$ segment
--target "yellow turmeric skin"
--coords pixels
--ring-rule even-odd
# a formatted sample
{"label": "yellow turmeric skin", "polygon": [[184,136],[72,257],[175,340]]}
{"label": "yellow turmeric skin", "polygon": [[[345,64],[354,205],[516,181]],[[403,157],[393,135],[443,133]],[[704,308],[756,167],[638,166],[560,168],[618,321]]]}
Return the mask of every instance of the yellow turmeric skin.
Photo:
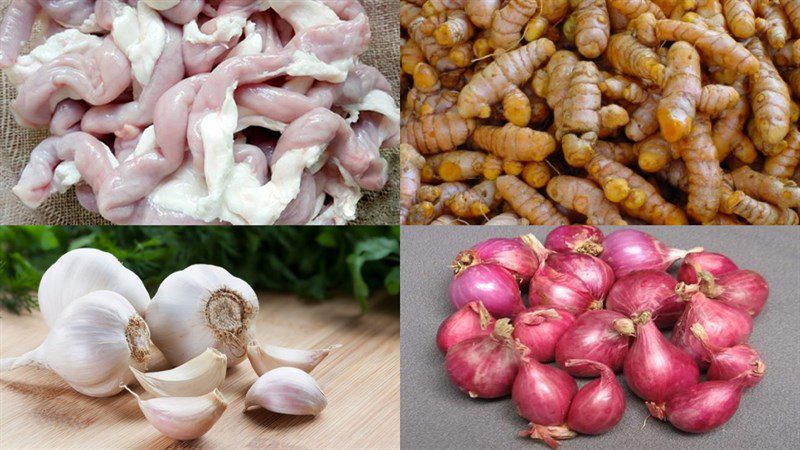
{"label": "yellow turmeric skin", "polygon": [[409,120],[407,124],[401,128],[401,141],[410,145],[423,154],[431,154],[453,150],[465,143],[476,127],[475,120],[462,118],[459,114],[452,110],[441,114],[432,114]]}
{"label": "yellow turmeric skin", "polygon": [[688,181],[688,202],[686,208],[687,214],[701,223],[712,220],[716,216],[719,209],[720,197],[720,187],[722,183],[722,173],[711,135],[711,123],[707,116],[701,114],[696,116],[690,134],[674,144],[686,166]]}
{"label": "yellow turmeric skin", "polygon": [[524,217],[534,225],[561,225],[568,224],[567,218],[557,211],[553,204],[546,198],[522,181],[516,177],[508,175],[500,176],[496,181],[497,193],[505,200],[520,217]]}
{"label": "yellow turmeric skin", "polygon": [[616,205],[610,202],[605,198],[602,190],[589,180],[570,176],[557,176],[550,180],[547,187],[547,192],[549,197],[564,207],[587,216],[587,224],[598,225],[627,225],[626,221],[622,218]]}
{"label": "yellow turmeric skin", "polygon": [[670,47],[667,57],[667,66],[665,82],[662,92],[662,96],[657,109],[657,116],[662,136],[669,142],[674,142],[688,135],[691,130],[698,100],[701,93],[701,82],[700,75],[701,71],[699,54],[691,45],[685,42],[677,42]]}
{"label": "yellow turmeric skin", "polygon": [[753,75],[758,71],[759,61],[750,51],[726,34],[687,22],[666,19],[656,22],[656,35],[660,41],[685,41],[694,45],[710,64],[734,70],[746,75]]}
{"label": "yellow turmeric skin", "polygon": [[533,16],[538,8],[538,4],[536,0],[509,0],[505,6],[493,12],[489,37],[489,43],[493,48],[504,51],[513,49],[522,41],[522,30]]}
{"label": "yellow turmeric skin", "polygon": [[587,58],[593,59],[599,57],[605,50],[608,44],[610,32],[610,26],[608,13],[605,0],[572,0],[573,7],[575,8],[575,43],[580,53]]}
{"label": "yellow turmeric skin", "polygon": [[772,63],[761,41],[757,38],[751,38],[747,43],[747,48],[761,63],[757,73],[750,77],[751,103],[753,114],[753,119],[763,140],[770,144],[775,144],[781,141],[789,132],[791,116],[790,110],[791,106],[791,101],[788,87]]}
{"label": "yellow turmeric skin", "polygon": [[549,133],[537,131],[526,127],[518,127],[512,124],[507,124],[502,127],[484,126],[477,127],[473,135],[473,141],[480,148],[488,151],[502,159],[514,161],[542,161],[554,151],[556,147],[555,139]]}
{"label": "yellow turmeric skin", "polygon": [[446,206],[458,217],[467,218],[485,217],[493,208],[497,206],[495,181],[486,180],[471,188],[455,195],[446,202]]}
{"label": "yellow turmeric skin", "polygon": [[663,83],[665,68],[657,54],[650,48],[642,44],[629,33],[617,33],[610,37],[608,48],[606,52],[606,56],[611,64],[618,72],[642,78],[659,85]]}
{"label": "yellow turmeric skin", "polygon": [[774,155],[767,157],[764,163],[764,173],[783,179],[789,180],[800,164],[800,131],[796,124],[790,131],[786,138],[787,146],[780,152]]}
{"label": "yellow turmeric skin", "polygon": [[748,195],[754,198],[771,203],[775,205],[790,208],[795,208],[800,207],[800,186],[797,186],[794,182],[782,180],[753,170],[747,166],[743,166],[731,172],[731,175],[735,188],[744,192]]}
{"label": "yellow turmeric skin", "polygon": [[[528,124],[530,119],[530,106],[528,98],[520,90],[518,86],[530,79],[535,69],[545,62],[555,51],[555,45],[549,40],[544,38],[532,42],[516,50],[505,53],[499,56],[479,73],[475,74],[468,84],[463,88],[459,96],[458,107],[459,114],[466,119],[475,117],[486,118],[492,113],[490,106],[502,100],[507,119],[512,123],[518,126],[524,126]],[[518,106],[509,110],[508,106],[516,102],[521,102]],[[524,113],[527,104],[527,114]]]}

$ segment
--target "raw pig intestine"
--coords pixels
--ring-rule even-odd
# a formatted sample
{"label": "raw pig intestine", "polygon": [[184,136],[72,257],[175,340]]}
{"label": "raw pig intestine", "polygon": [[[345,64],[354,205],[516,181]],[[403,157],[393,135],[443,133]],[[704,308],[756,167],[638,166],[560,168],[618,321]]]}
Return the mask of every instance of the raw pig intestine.
{"label": "raw pig intestine", "polygon": [[[75,186],[80,204],[115,223],[341,224],[354,219],[362,189],[379,190],[387,183],[387,165],[379,149],[398,145],[400,115],[387,80],[377,69],[358,62],[370,40],[369,22],[358,0],[241,0],[165,2],[122,0],[59,2],[48,0],[13,0],[0,27],[0,62],[18,93],[10,108],[19,124],[31,127],[49,126],[52,135],[34,148],[13,192],[31,209],[40,206],[47,198]],[[18,55],[23,43],[27,41],[37,15],[46,22],[46,39],[26,55]]]}

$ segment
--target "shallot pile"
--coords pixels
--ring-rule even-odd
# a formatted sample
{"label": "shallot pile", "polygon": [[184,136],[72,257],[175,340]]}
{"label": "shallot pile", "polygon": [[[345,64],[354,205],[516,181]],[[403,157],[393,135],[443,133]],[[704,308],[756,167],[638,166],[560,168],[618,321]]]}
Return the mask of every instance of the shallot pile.
{"label": "shallot pile", "polygon": [[[496,398],[510,395],[519,415],[530,423],[521,434],[557,447],[559,440],[607,432],[621,420],[626,406],[625,393],[615,374],[621,372],[629,389],[642,400],[651,415],[689,433],[704,433],[723,425],[736,413],[743,391],[756,385],[764,375],[766,367],[759,353],[746,343],[753,328],[753,320],[764,307],[769,291],[765,278],[753,271],[741,269],[728,257],[699,248],[688,250],[670,248],[646,233],[631,229],[620,229],[605,236],[599,229],[585,225],[564,225],[550,232],[543,246],[531,233],[517,238],[492,238],[459,253],[453,264],[455,272],[448,291],[455,312],[442,323],[437,334],[437,346],[445,355],[446,375],[455,386],[473,398]],[[596,378],[579,389],[574,377]],[[676,278],[667,271],[681,259]],[[523,300],[526,289],[529,301],[527,306]]]}
{"label": "shallot pile", "polygon": [[[152,301],[140,278],[109,253],[94,249],[82,248],[67,252],[43,274],[38,294],[41,312],[51,331],[40,346],[18,357],[0,359],[0,373],[31,365],[52,371],[79,393],[92,397],[109,397],[126,390],[135,397],[144,416],[161,434],[177,440],[196,439],[208,432],[226,410],[228,403],[220,390],[228,369],[248,359],[257,377],[245,395],[245,409],[260,407],[277,413],[295,415],[317,415],[327,406],[327,399],[310,372],[338,345],[313,351],[258,344],[254,321],[259,309],[258,297],[248,283],[218,266],[197,264],[169,275],[161,284]],[[137,381],[153,398],[143,399],[130,388]]]}
{"label": "shallot pile", "polygon": [[[359,0],[204,0],[177,1],[95,0],[71,1],[13,0],[0,26],[0,65],[18,92],[10,107],[18,124],[28,127],[48,127],[52,136],[34,148],[13,192],[30,208],[36,208],[50,196],[75,186],[80,204],[115,223],[336,224],[354,219],[362,189],[379,190],[387,183],[387,164],[379,149],[399,144],[399,113],[388,81],[377,69],[358,62],[371,40],[370,24]],[[45,37],[28,55],[20,55],[21,47],[29,40],[37,17],[41,17]]]}

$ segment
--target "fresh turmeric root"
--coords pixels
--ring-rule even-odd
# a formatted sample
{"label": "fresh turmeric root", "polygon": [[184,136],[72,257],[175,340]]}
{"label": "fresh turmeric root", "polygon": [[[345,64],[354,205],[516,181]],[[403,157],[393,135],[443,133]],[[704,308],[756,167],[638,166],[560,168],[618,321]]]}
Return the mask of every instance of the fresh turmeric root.
{"label": "fresh turmeric root", "polygon": [[658,85],[663,83],[665,68],[657,54],[651,49],[641,43],[629,33],[617,33],[610,37],[606,56],[614,69],[621,73],[642,78]]}
{"label": "fresh turmeric root", "polygon": [[603,78],[599,85],[601,92],[606,98],[618,100],[624,100],[631,103],[638,104],[645,102],[648,98],[648,94],[646,90],[636,82],[624,76],[619,75],[615,75],[605,72],[601,74]]}
{"label": "fresh turmeric root", "polygon": [[551,134],[524,127],[518,127],[509,123],[502,127],[486,126],[477,127],[473,135],[473,142],[480,148],[488,151],[501,159],[514,161],[542,161],[556,149],[556,142]]}
{"label": "fresh turmeric root", "polygon": [[599,140],[595,143],[594,150],[596,155],[602,155],[623,165],[629,165],[636,159],[637,155],[632,144],[625,142],[615,142]]}
{"label": "fresh turmeric root", "polygon": [[598,57],[605,51],[608,44],[610,32],[610,25],[608,13],[605,0],[572,0],[573,7],[575,8],[575,43],[580,53],[587,58],[593,59]]}
{"label": "fresh turmeric root", "polygon": [[751,52],[728,35],[717,31],[694,24],[675,20],[665,19],[657,22],[656,27],[657,38],[662,41],[685,41],[695,46],[698,50],[711,64],[737,71],[742,74],[753,75],[759,70],[759,61]]}
{"label": "fresh turmeric root", "polygon": [[765,201],[781,207],[794,208],[800,207],[800,187],[793,182],[784,180],[757,172],[747,166],[734,170],[731,174],[735,188],[744,192],[748,195],[759,200]]}
{"label": "fresh turmeric root", "polygon": [[787,41],[791,36],[789,28],[789,20],[779,4],[764,0],[759,0],[756,4],[759,17],[755,20],[755,27],[760,33],[764,33],[771,48],[779,50],[784,47]]}
{"label": "fresh turmeric root", "polygon": [[464,218],[470,218],[485,217],[498,203],[495,199],[496,188],[495,181],[486,180],[465,191],[458,193],[447,201],[446,205],[456,216]]}
{"label": "fresh turmeric root", "polygon": [[758,201],[749,196],[742,191],[735,191],[723,200],[723,205],[726,210],[743,218],[752,225],[798,225],[798,214],[792,209],[773,205],[769,203]]}
{"label": "fresh turmeric root", "polygon": [[776,177],[787,180],[791,178],[793,174],[800,164],[800,132],[796,124],[787,136],[786,140],[787,146],[780,152],[774,155],[767,157],[764,163],[764,173]]}
{"label": "fresh turmeric root", "polygon": [[658,131],[659,127],[659,123],[657,117],[657,109],[660,102],[660,95],[650,94],[647,100],[638,106],[631,115],[630,120],[625,129],[626,136],[632,141],[637,142],[645,139],[649,136]]}
{"label": "fresh turmeric root", "polygon": [[400,149],[400,162],[401,168],[400,191],[400,220],[401,224],[405,224],[408,216],[409,210],[416,200],[417,191],[420,188],[421,178],[420,172],[426,160],[412,147],[406,144],[401,144]]}
{"label": "fresh turmeric root", "polygon": [[546,162],[529,162],[524,167],[521,173],[522,179],[530,186],[537,189],[542,188],[546,186],[551,177],[550,169]]}
{"label": "fresh turmeric root", "polygon": [[435,29],[434,36],[437,42],[442,46],[449,47],[466,42],[472,38],[475,33],[475,29],[464,10],[453,10],[447,13],[447,20]]}
{"label": "fresh turmeric root", "polygon": [[[530,79],[535,69],[545,62],[555,51],[555,45],[549,40],[544,38],[532,42],[518,49],[499,55],[495,60],[479,73],[473,76],[469,83],[461,91],[458,102],[458,113],[465,118],[471,118],[475,117],[486,118],[491,114],[491,105],[503,100],[507,118],[513,125],[524,126],[528,124],[530,119],[530,104],[528,98],[520,90],[518,86]],[[510,109],[505,107],[507,103],[516,107]],[[527,105],[527,114],[524,113]]]}
{"label": "fresh turmeric root", "polygon": [[652,12],[646,12],[633,18],[628,24],[628,28],[640,43],[646,46],[653,48],[657,47],[659,43],[655,32],[656,24],[659,19]]}
{"label": "fresh turmeric root", "polygon": [[722,183],[722,173],[711,136],[711,123],[707,116],[701,114],[696,116],[690,134],[674,144],[686,166],[688,181],[688,201],[686,209],[689,216],[702,223],[712,220],[716,216],[719,209],[720,197],[720,187]]}
{"label": "fresh turmeric root", "polygon": [[509,0],[506,5],[492,13],[491,30],[489,36],[489,43],[493,48],[504,51],[509,50],[516,46],[522,40],[522,30],[537,11],[538,5],[537,0]]}
{"label": "fresh turmeric root", "polygon": [[401,141],[410,145],[423,154],[431,154],[453,150],[465,143],[476,127],[475,120],[462,118],[459,114],[452,110],[441,114],[432,114],[410,120],[405,126],[401,127]]}
{"label": "fresh turmeric root", "polygon": [[450,152],[444,153],[428,159],[427,165],[434,167],[439,179],[447,182],[468,180],[477,178],[481,176],[483,172],[483,168],[486,155],[481,152],[459,150]]}
{"label": "fresh turmeric root", "polygon": [[653,14],[656,19],[662,19],[666,18],[664,12],[659,6],[649,0],[609,0],[609,6],[617,11],[629,20],[633,20],[643,14],[648,13]]}
{"label": "fresh turmeric root", "polygon": [[502,0],[465,0],[464,9],[472,22],[477,26],[484,29],[487,29],[491,27],[493,13],[499,9],[502,3]]}
{"label": "fresh turmeric root", "polygon": [[426,0],[422,6],[422,15],[427,17],[447,12],[451,10],[455,10],[463,8],[464,4],[464,0]]}
{"label": "fresh turmeric root", "polygon": [[661,98],[656,112],[662,135],[667,142],[675,142],[688,135],[691,129],[701,91],[701,71],[699,54],[691,45],[685,42],[677,42],[670,47],[667,56],[666,75]]}
{"label": "fresh turmeric root", "polygon": [[667,166],[671,162],[678,157],[675,153],[671,144],[657,134],[653,134],[648,138],[634,144],[634,150],[637,155],[639,169],[649,173],[657,173]]}
{"label": "fresh turmeric root", "polygon": [[[625,166],[598,155],[586,167],[589,177],[603,187],[606,198],[615,203],[620,203],[625,213],[631,216],[656,225],[688,225],[687,217],[681,209],[665,200],[650,183]],[[631,194],[639,191],[643,199]],[[623,186],[623,190],[613,188]],[[610,190],[606,189],[610,184]]]}
{"label": "fresh turmeric root", "polygon": [[559,212],[550,201],[535,190],[514,176],[505,175],[500,177],[496,180],[497,193],[509,204],[515,212],[529,221],[532,225],[563,225],[569,223],[566,217]]}
{"label": "fresh turmeric root", "polygon": [[791,101],[788,87],[772,63],[761,41],[757,38],[751,38],[747,43],[747,48],[759,61],[760,65],[757,73],[750,77],[751,103],[753,114],[753,120],[761,136],[767,144],[775,144],[781,141],[788,134],[790,126],[790,115]]}
{"label": "fresh turmeric root", "polygon": [[427,94],[419,91],[415,88],[411,88],[408,92],[405,105],[406,111],[412,111],[418,116],[423,116],[431,114],[439,114],[444,113],[453,107],[457,101],[458,95],[458,91],[446,90],[442,90]]}
{"label": "fresh turmeric root", "polygon": [[548,196],[565,208],[575,211],[587,217],[587,224],[598,225],[627,225],[626,221],[622,218],[616,205],[608,201],[601,190],[589,180],[570,176],[556,176],[549,181],[547,188]]}
{"label": "fresh turmeric root", "polygon": [[734,37],[741,39],[746,39],[752,37],[755,33],[755,14],[749,0],[722,0],[723,13],[729,28]]}

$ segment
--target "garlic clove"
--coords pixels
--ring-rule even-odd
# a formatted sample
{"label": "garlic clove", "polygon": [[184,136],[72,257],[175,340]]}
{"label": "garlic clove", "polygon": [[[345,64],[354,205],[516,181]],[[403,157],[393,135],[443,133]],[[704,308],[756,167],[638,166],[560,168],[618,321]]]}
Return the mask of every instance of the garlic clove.
{"label": "garlic clove", "polygon": [[290,367],[280,367],[263,374],[251,387],[248,391],[245,398],[245,411],[252,407],[260,407],[278,413],[294,415],[317,415],[326,407],[327,403],[326,397],[312,376],[298,368]]}
{"label": "garlic clove", "polygon": [[147,400],[143,400],[135,393],[125,386],[128,391],[136,397],[140,408],[146,418],[159,432],[168,437],[178,440],[189,440],[199,438],[211,429],[225,410],[228,404],[226,400],[218,389],[201,396],[193,397],[159,397]]}
{"label": "garlic clove", "polygon": [[227,366],[227,357],[216,349],[208,348],[205,352],[180,366],[169,370],[145,373],[132,366],[130,368],[136,378],[145,390],[156,396],[165,397],[190,397],[202,395],[210,392],[219,387],[225,379]]}
{"label": "garlic clove", "polygon": [[322,360],[326,358],[331,351],[341,347],[341,344],[332,345],[326,348],[314,350],[306,350],[294,349],[270,345],[260,345],[257,340],[253,340],[248,344],[247,351],[247,356],[255,372],[260,376],[273,369],[280,367],[294,367],[310,373]]}

